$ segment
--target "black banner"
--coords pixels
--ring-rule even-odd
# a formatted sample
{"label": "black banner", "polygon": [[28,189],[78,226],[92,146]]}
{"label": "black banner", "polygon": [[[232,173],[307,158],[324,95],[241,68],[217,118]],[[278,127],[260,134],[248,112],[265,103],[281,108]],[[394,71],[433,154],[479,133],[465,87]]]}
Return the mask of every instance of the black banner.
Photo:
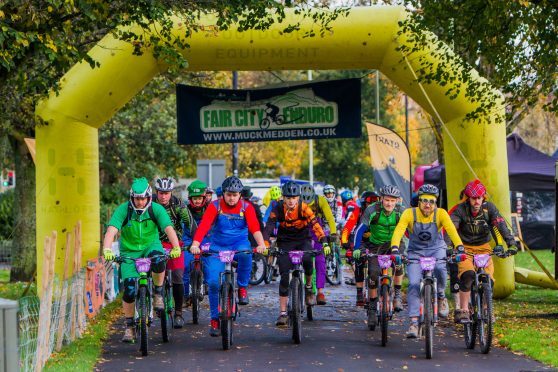
{"label": "black banner", "polygon": [[205,144],[285,140],[344,138],[357,138],[361,136],[361,96],[360,79],[339,80],[305,83],[278,88],[241,90],[204,88],[177,84],[177,100],[178,144]]}

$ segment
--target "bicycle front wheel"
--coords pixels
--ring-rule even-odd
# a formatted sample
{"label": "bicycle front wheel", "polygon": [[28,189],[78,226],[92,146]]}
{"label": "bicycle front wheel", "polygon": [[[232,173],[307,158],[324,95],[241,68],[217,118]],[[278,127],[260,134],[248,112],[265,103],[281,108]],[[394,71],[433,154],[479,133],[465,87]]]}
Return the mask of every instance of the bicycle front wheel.
{"label": "bicycle front wheel", "polygon": [[266,265],[266,270],[265,277],[264,279],[266,284],[270,284],[272,282],[275,268],[274,261],[274,257],[270,256],[267,258]]}
{"label": "bicycle front wheel", "polygon": [[160,311],[159,315],[160,317],[161,326],[163,342],[168,342],[170,341],[173,325],[173,316],[174,306],[172,294],[172,288],[167,277],[164,283],[164,290],[163,295],[164,309]]}
{"label": "bicycle front wheel", "polygon": [[148,317],[147,294],[147,289],[144,285],[139,288],[139,302],[138,306],[139,320],[140,349],[142,356],[148,356]]}
{"label": "bicycle front wheel", "polygon": [[432,284],[428,283],[424,285],[424,324],[423,324],[425,340],[426,358],[428,359],[432,359],[433,353],[434,331],[434,326],[433,321],[434,317],[433,302],[436,298],[433,292],[433,288]]}
{"label": "bicycle front wheel", "polygon": [[493,335],[493,325],[492,321],[494,314],[493,314],[492,291],[490,284],[485,282],[481,285],[482,291],[480,294],[480,311],[481,317],[479,320],[479,341],[481,352],[485,354],[489,353],[491,346]]}
{"label": "bicycle front wheel", "polygon": [[389,286],[384,284],[381,288],[381,301],[380,312],[381,312],[379,317],[380,321],[381,335],[381,342],[382,346],[387,346],[388,336],[389,310],[390,296]]}
{"label": "bicycle front wheel", "polygon": [[326,257],[326,278],[327,282],[331,285],[338,285],[341,283],[340,268],[339,261],[337,253],[333,254],[333,255]]}
{"label": "bicycle front wheel", "polygon": [[261,283],[265,280],[267,270],[266,259],[263,255],[259,254],[254,254],[252,262],[252,269],[249,284],[253,285],[257,285]]}
{"label": "bicycle front wheel", "polygon": [[191,291],[190,295],[192,310],[192,318],[193,324],[199,324],[199,313],[201,285],[200,274],[197,270],[192,270],[190,276],[190,283]]}
{"label": "bicycle front wheel", "polygon": [[299,277],[293,277],[289,287],[290,319],[292,327],[292,336],[293,340],[296,344],[300,344],[302,339],[301,309],[302,307],[302,285]]}
{"label": "bicycle front wheel", "polygon": [[474,349],[476,340],[477,324],[477,319],[475,307],[473,305],[476,301],[477,292],[473,289],[471,292],[471,300],[469,304],[469,312],[472,316],[471,322],[465,323],[464,326],[464,338],[467,349]]}
{"label": "bicycle front wheel", "polygon": [[222,285],[221,294],[221,319],[220,324],[222,339],[222,344],[223,350],[229,350],[233,342],[233,309],[234,295],[231,284],[226,283]]}

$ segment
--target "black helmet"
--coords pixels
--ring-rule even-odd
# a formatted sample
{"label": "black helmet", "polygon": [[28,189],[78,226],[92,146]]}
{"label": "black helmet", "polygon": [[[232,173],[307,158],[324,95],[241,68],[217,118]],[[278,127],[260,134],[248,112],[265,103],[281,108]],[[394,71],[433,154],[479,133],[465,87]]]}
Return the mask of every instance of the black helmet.
{"label": "black helmet", "polygon": [[155,188],[157,191],[168,192],[173,190],[174,188],[174,181],[173,179],[169,177],[164,177],[166,178],[157,178],[155,182]]}
{"label": "black helmet", "polygon": [[238,177],[234,176],[230,176],[224,180],[221,187],[222,187],[222,192],[236,192],[240,193],[243,189],[243,185],[241,181]]}
{"label": "black helmet", "polygon": [[241,192],[241,196],[246,199],[248,199],[252,197],[253,196],[253,192],[251,191],[251,187],[249,186],[244,186]]}
{"label": "black helmet", "polygon": [[288,181],[282,186],[281,190],[284,197],[293,197],[300,196],[301,194],[301,190],[299,185],[293,181]]}
{"label": "black helmet", "polygon": [[371,204],[375,202],[379,199],[379,195],[374,191],[365,191],[361,194],[360,201],[361,205],[367,205]]}
{"label": "black helmet", "polygon": [[313,202],[315,194],[315,190],[311,184],[304,184],[300,186],[301,199],[303,203],[309,204]]}
{"label": "black helmet", "polygon": [[380,190],[380,194],[383,196],[387,196],[396,198],[400,198],[401,197],[401,193],[397,186],[391,185],[386,185]]}
{"label": "black helmet", "polygon": [[422,195],[432,195],[436,197],[437,199],[439,196],[439,189],[435,186],[431,184],[425,184],[421,186],[418,191],[418,195],[419,197]]}

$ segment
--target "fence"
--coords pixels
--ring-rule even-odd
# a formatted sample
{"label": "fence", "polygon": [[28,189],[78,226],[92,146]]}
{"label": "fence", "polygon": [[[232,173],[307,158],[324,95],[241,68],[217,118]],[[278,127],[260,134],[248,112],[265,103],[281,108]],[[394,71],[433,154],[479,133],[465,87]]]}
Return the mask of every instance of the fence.
{"label": "fence", "polygon": [[87,324],[87,320],[94,317],[105,303],[105,299],[111,301],[116,297],[117,289],[115,282],[113,264],[104,262],[101,258],[88,261],[86,267],[81,266],[81,226],[79,222],[72,233],[67,233],[64,253],[65,271],[63,277],[59,278],[54,275],[57,233],[53,232],[51,236],[45,238],[45,253],[41,288],[37,288],[38,297],[25,297],[19,300],[19,335],[20,371],[41,371],[53,352],[60,350],[64,344],[70,343],[84,334]]}
{"label": "fence", "polygon": [[10,241],[0,240],[0,269],[9,269],[11,266],[11,261],[12,241]]}

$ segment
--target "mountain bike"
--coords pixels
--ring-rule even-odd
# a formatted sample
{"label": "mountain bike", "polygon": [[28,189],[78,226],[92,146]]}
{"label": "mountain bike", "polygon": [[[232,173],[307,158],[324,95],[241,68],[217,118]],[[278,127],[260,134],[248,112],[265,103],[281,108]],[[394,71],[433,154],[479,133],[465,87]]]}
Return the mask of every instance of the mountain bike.
{"label": "mountain bike", "polygon": [[[115,257],[115,262],[121,264],[127,261],[134,261],[139,277],[135,284],[136,288],[135,311],[134,317],[136,334],[136,339],[140,339],[140,350],[143,356],[148,356],[148,328],[151,326],[153,318],[152,296],[153,290],[153,281],[151,275],[151,263],[154,259],[167,261],[169,257],[166,253],[146,258],[136,258],[120,256]],[[168,301],[168,297],[172,298],[171,292],[164,287],[163,296],[164,309],[157,312],[161,319],[161,324],[163,332],[163,341],[168,343],[170,330],[169,324],[172,324],[168,314],[173,311],[172,301]],[[168,281],[167,273],[164,280]],[[167,338],[165,341],[165,333]]]}
{"label": "mountain bike", "polygon": [[326,278],[327,282],[331,285],[340,285],[342,281],[342,263],[341,258],[340,249],[339,245],[332,241],[331,245],[332,251],[331,255],[326,256]]}
{"label": "mountain bike", "polygon": [[203,263],[201,259],[201,255],[197,254],[192,256],[195,256],[190,264],[190,275],[189,288],[190,298],[192,309],[192,318],[193,324],[199,324],[199,316],[200,304],[203,300],[204,296],[206,292],[204,284],[203,269]]}
{"label": "mountain bike", "polygon": [[267,258],[263,254],[255,253],[253,257],[252,264],[252,269],[249,281],[249,285],[257,285],[263,282],[267,276]]}
{"label": "mountain bike", "polygon": [[466,256],[472,257],[475,270],[475,276],[471,291],[469,306],[470,321],[464,323],[464,338],[467,349],[474,349],[477,335],[478,335],[481,353],[486,354],[490,351],[493,335],[493,321],[494,313],[492,299],[492,282],[489,275],[485,270],[490,261],[490,256],[496,256],[504,259],[510,255],[506,252],[499,254],[494,253],[488,254],[476,254],[464,253],[458,254],[457,262],[463,261]]}

